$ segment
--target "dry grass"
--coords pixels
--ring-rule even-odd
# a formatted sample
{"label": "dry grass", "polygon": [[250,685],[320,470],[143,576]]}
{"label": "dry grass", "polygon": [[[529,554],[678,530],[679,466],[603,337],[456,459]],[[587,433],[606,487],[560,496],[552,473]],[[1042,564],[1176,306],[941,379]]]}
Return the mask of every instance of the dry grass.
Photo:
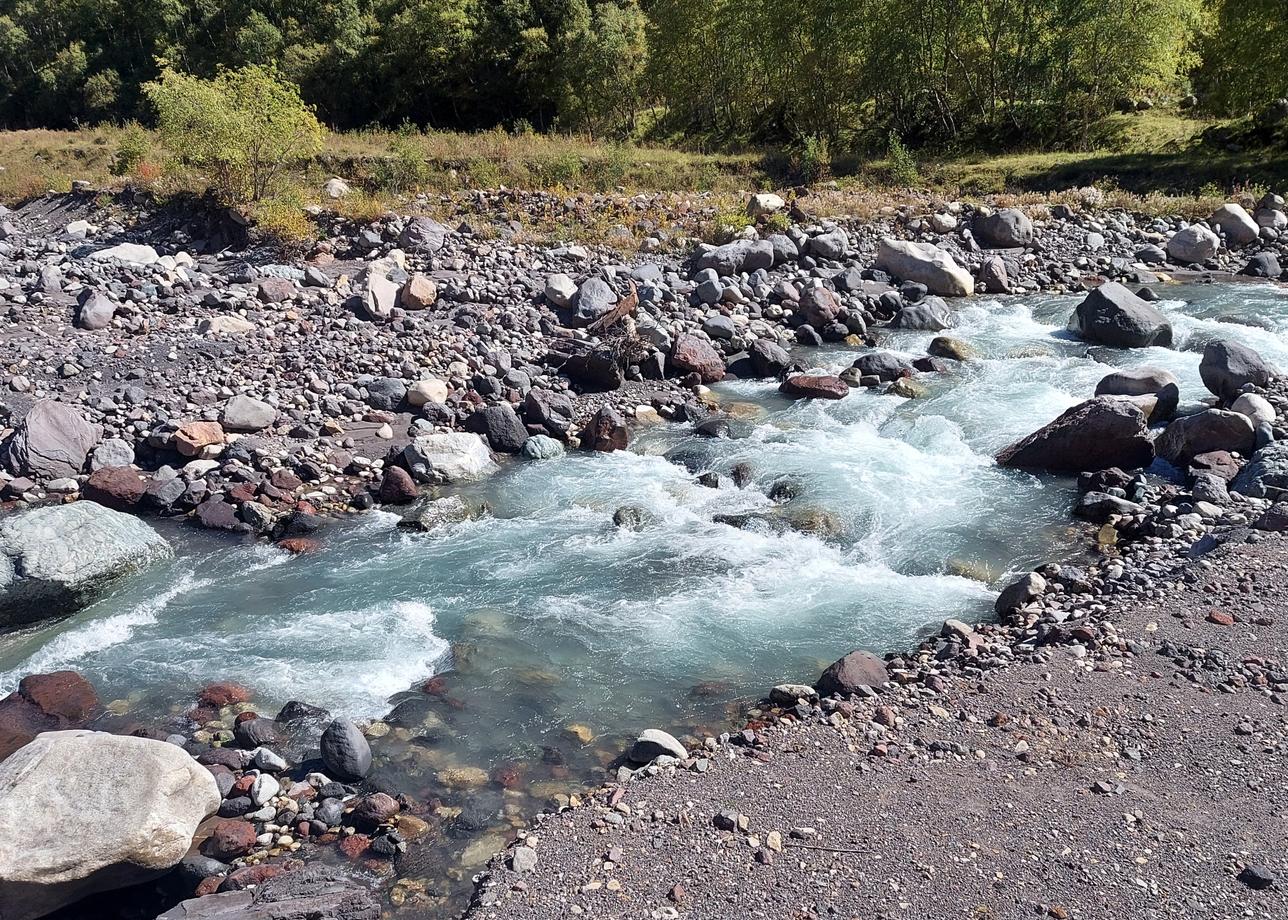
{"label": "dry grass", "polygon": [[[359,221],[371,221],[391,210],[473,217],[476,224],[510,222],[520,239],[603,241],[629,251],[655,226],[675,234],[720,239],[741,227],[747,192],[790,185],[790,178],[769,172],[770,157],[753,154],[711,155],[664,148],[604,146],[576,136],[517,134],[496,130],[476,134],[369,131],[330,135],[323,154],[293,177],[277,199],[252,208],[260,222],[283,240],[306,237],[311,229],[302,210],[320,205]],[[1062,202],[1086,205],[1089,201],[1146,214],[1204,215],[1230,196],[1254,198],[1276,178],[1288,177],[1288,153],[1200,151],[1195,138],[1211,123],[1161,112],[1107,118],[1097,136],[1103,148],[1088,152],[1044,152],[985,156],[967,155],[917,164],[925,185],[916,189],[891,188],[889,165],[878,159],[848,164],[848,175],[815,188],[802,204],[817,217],[871,217],[888,208],[927,209],[942,201],[958,199],[1036,207]],[[203,190],[204,179],[167,155],[152,136],[136,129],[102,126],[75,131],[0,131],[0,202],[11,204],[50,190],[65,191],[79,178],[97,187],[145,186],[160,197]],[[322,198],[321,186],[333,174],[350,181],[354,193],[338,202]],[[489,195],[484,214],[473,190],[502,188],[549,192],[544,197]]]}

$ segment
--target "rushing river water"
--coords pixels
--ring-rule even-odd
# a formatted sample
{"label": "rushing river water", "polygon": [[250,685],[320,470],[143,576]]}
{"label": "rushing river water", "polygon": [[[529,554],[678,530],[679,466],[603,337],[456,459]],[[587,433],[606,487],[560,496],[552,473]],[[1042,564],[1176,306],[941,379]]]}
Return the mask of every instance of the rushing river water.
{"label": "rushing river water", "polygon": [[[914,401],[857,389],[844,401],[790,402],[769,382],[734,381],[715,388],[733,418],[734,439],[699,440],[677,425],[641,430],[630,452],[513,464],[469,493],[491,504],[493,515],[428,535],[399,531],[394,514],[374,513],[327,531],[323,551],[302,557],[184,529],[175,561],[129,581],[72,619],[0,638],[0,691],[26,673],[72,666],[91,677],[105,700],[124,699],[135,713],[165,715],[213,679],[233,679],[254,689],[261,712],[297,698],[357,718],[382,719],[400,702],[391,733],[377,745],[378,778],[417,797],[450,796],[435,777],[445,766],[518,764],[533,799],[493,790],[469,795],[490,816],[439,842],[434,872],[464,856],[466,873],[552,789],[594,776],[620,744],[648,725],[719,729],[731,703],[754,697],[779,680],[810,680],[826,663],[856,646],[884,650],[903,646],[947,617],[985,619],[1000,580],[1043,560],[1078,552],[1079,530],[1071,521],[1072,482],[996,468],[992,454],[1090,395],[1110,365],[1161,365],[1181,378],[1183,404],[1207,397],[1197,372],[1202,345],[1217,336],[1240,340],[1288,368],[1288,296],[1274,287],[1215,285],[1166,289],[1178,347],[1125,352],[1087,347],[1062,332],[1077,297],[975,299],[961,306],[953,335],[968,341],[982,358],[925,380],[930,391]],[[732,527],[712,517],[750,512],[791,519],[805,528]],[[855,350],[835,347],[801,353],[805,360],[838,369],[852,363]],[[719,490],[701,485],[669,452],[724,475]],[[930,333],[890,333],[888,348],[922,354]],[[615,527],[612,514],[625,505],[644,512],[640,530]],[[785,479],[797,485],[798,498],[776,507],[765,492]],[[407,691],[443,673],[449,699]],[[735,489],[727,474],[740,461],[751,466],[753,484]]]}

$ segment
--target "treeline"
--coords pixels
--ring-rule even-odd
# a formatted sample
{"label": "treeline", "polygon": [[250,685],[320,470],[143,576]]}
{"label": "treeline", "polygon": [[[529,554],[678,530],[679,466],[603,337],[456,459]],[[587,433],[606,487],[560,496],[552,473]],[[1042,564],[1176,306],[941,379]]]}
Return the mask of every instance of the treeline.
{"label": "treeline", "polygon": [[0,126],[14,128],[153,118],[142,87],[165,67],[209,77],[221,66],[270,65],[295,84],[323,121],[339,129],[408,123],[439,128],[505,127],[586,131],[612,139],[642,136],[716,144],[759,142],[860,146],[884,142],[891,132],[915,146],[1077,143],[1096,120],[1128,101],[1197,95],[1199,106],[1219,114],[1249,113],[1288,93],[1288,17],[1281,0],[652,0],[0,0]]}

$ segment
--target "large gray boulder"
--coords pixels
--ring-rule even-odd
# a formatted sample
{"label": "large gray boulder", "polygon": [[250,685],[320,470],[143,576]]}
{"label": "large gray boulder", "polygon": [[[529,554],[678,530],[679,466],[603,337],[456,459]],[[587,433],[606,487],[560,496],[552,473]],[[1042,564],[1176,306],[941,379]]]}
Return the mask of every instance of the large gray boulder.
{"label": "large gray boulder", "polygon": [[75,407],[49,398],[36,402],[22,419],[8,445],[7,464],[15,474],[40,479],[49,479],[75,476],[81,472],[90,451],[102,437],[102,428],[87,422]]}
{"label": "large gray boulder", "polygon": [[42,733],[0,764],[0,916],[7,920],[32,920],[90,895],[148,881],[178,863],[186,854],[199,824],[218,809],[221,798],[213,775],[177,745],[144,738],[77,730]]}
{"label": "large gray boulder", "polygon": [[319,742],[320,751],[324,766],[328,772],[343,780],[360,780],[366,776],[372,765],[372,755],[369,744],[359,728],[350,720],[339,718],[331,722],[324,731]]}
{"label": "large gray boulder", "polygon": [[450,433],[436,433],[415,438],[404,450],[404,460],[413,474],[426,481],[453,482],[480,478],[497,469],[486,441],[478,434],[454,432]]}
{"label": "large gray boulder", "polygon": [[1052,422],[1001,452],[996,459],[999,464],[1007,467],[1073,473],[1111,468],[1132,469],[1149,465],[1154,458],[1154,449],[1147,432],[1147,420],[1141,408],[1125,398],[1101,396],[1072,407]]}
{"label": "large gray boulder", "polygon": [[1225,340],[1209,342],[1205,347],[1200,366],[1201,379],[1210,392],[1226,400],[1233,400],[1247,383],[1263,388],[1277,372],[1255,350],[1236,342]]}
{"label": "large gray boulder", "polygon": [[943,296],[968,296],[974,293],[974,280],[970,272],[953,260],[949,253],[931,244],[902,241],[884,237],[880,242],[875,266],[900,279],[924,284],[931,293]]}
{"label": "large gray boulder", "polygon": [[78,308],[76,316],[76,324],[78,328],[89,330],[100,330],[109,326],[115,314],[116,307],[114,303],[102,293],[87,289],[78,299]]}
{"label": "large gray boulder", "polygon": [[720,246],[714,247],[699,254],[695,264],[696,270],[713,269],[721,276],[732,276],[744,272],[752,272],[762,268],[768,270],[774,266],[776,254],[774,244],[767,240],[738,240]]}
{"label": "large gray boulder", "polygon": [[927,296],[916,302],[903,306],[890,322],[890,328],[925,331],[942,331],[949,328],[953,325],[952,311],[944,300],[937,296]]}
{"label": "large gray boulder", "polygon": [[1233,203],[1228,203],[1217,208],[1209,218],[1209,223],[1223,233],[1229,246],[1246,246],[1259,239],[1260,227],[1255,219],[1240,205]]}
{"label": "large gray boulder", "polygon": [[440,251],[445,244],[446,238],[450,231],[448,227],[428,217],[417,217],[408,222],[399,236],[399,246],[409,252],[423,252],[434,253]]}
{"label": "large gray boulder", "polygon": [[1152,396],[1157,398],[1157,407],[1150,420],[1161,420],[1169,418],[1174,414],[1179,404],[1179,379],[1166,369],[1151,367],[1114,371],[1100,380],[1095,391],[1095,396]]}
{"label": "large gray boulder", "polygon": [[380,920],[381,907],[379,899],[369,886],[345,878],[342,872],[327,867],[311,865],[269,879],[253,889],[230,890],[184,901],[159,916],[156,920]]}
{"label": "large gray boulder", "polygon": [[578,323],[585,325],[593,322],[612,310],[618,301],[618,294],[603,278],[592,276],[582,283],[572,300],[571,304],[575,311]]}
{"label": "large gray boulder", "polygon": [[1257,452],[1252,459],[1238,474],[1230,485],[1230,489],[1247,497],[1280,500],[1288,496],[1288,440],[1269,444]]}
{"label": "large gray boulder", "polygon": [[1170,238],[1167,244],[1167,255],[1176,262],[1183,264],[1192,264],[1205,262],[1215,256],[1220,246],[1220,240],[1215,233],[1206,227],[1195,224],[1179,231]]}
{"label": "large gray boulder", "polygon": [[225,404],[222,413],[222,425],[225,430],[237,432],[256,432],[270,427],[276,420],[278,413],[276,408],[262,401],[243,394],[233,395]]}
{"label": "large gray boulder", "polygon": [[8,516],[0,522],[0,626],[31,622],[66,613],[105,583],[173,555],[170,545],[142,520],[87,500],[70,504],[37,508]]}
{"label": "large gray boulder", "polygon": [[1032,244],[1034,232],[1031,220],[1020,210],[1013,208],[1003,208],[992,214],[976,219],[973,228],[973,234],[982,247],[991,249],[1020,248]]}
{"label": "large gray boulder", "polygon": [[1241,413],[1211,409],[1181,417],[1172,421],[1156,441],[1157,454],[1183,470],[1195,456],[1214,451],[1228,451],[1250,456],[1255,446],[1255,430],[1251,421]]}
{"label": "large gray boulder", "polygon": [[1089,292],[1070,318],[1068,328],[1084,340],[1114,347],[1128,348],[1171,345],[1173,333],[1170,323],[1162,313],[1119,283],[1109,281]]}

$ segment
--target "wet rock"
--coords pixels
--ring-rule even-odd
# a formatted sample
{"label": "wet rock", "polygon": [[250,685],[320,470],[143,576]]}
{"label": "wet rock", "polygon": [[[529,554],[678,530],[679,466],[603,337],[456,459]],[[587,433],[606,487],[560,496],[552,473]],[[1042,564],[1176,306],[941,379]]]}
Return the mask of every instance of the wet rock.
{"label": "wet rock", "polygon": [[141,569],[173,553],[168,543],[142,521],[93,502],[78,502],[74,504],[36,508],[0,520],[0,624],[25,623],[66,613],[110,580]]}
{"label": "wet rock", "polygon": [[534,460],[552,460],[563,456],[565,452],[563,445],[553,438],[543,435],[536,435],[525,439],[520,453],[525,459]]}
{"label": "wet rock", "polygon": [[340,718],[333,721],[324,731],[320,740],[321,755],[327,773],[343,780],[360,780],[366,776],[372,766],[372,757],[369,745],[362,733],[352,721]]}
{"label": "wet rock", "polygon": [[89,424],[76,408],[50,399],[38,400],[22,419],[9,442],[6,459],[8,467],[17,475],[45,479],[74,476],[81,472],[90,451],[102,437],[102,427]]}
{"label": "wet rock", "polygon": [[610,406],[606,405],[597,410],[580,434],[582,449],[600,452],[609,452],[626,449],[629,441],[629,434],[625,419],[618,411]]}
{"label": "wet rock", "polygon": [[398,523],[399,528],[423,532],[432,532],[448,525],[458,523],[469,519],[473,516],[470,507],[459,495],[451,495],[427,501],[409,511]]}
{"label": "wet rock", "polygon": [[1001,452],[996,459],[1000,465],[1015,468],[1070,472],[1117,467],[1127,469],[1148,466],[1154,455],[1154,447],[1148,436],[1145,415],[1139,407],[1123,399],[1100,396],[1069,409],[1054,421]]}
{"label": "wet rock", "polygon": [[378,491],[379,501],[383,504],[392,505],[407,504],[416,500],[419,496],[419,490],[414,480],[408,472],[400,467],[390,466],[384,469]]}
{"label": "wet rock", "polygon": [[400,812],[400,806],[397,800],[385,793],[379,792],[361,797],[350,814],[350,819],[355,827],[362,831],[371,831],[380,825],[390,821]]}
{"label": "wet rock", "polygon": [[8,920],[35,918],[90,895],[153,879],[183,859],[200,822],[218,808],[220,799],[214,778],[177,746],[149,739],[78,730],[45,733],[0,763],[0,914]]}
{"label": "wet rock", "polygon": [[995,602],[995,610],[999,616],[1006,616],[1027,605],[1043,595],[1047,589],[1047,583],[1041,574],[1034,572],[1020,577],[1001,592]]}
{"label": "wet rock", "polygon": [[1150,366],[1116,371],[1105,376],[1098,384],[1095,392],[1095,396],[1135,396],[1148,395],[1156,397],[1158,402],[1155,414],[1151,420],[1166,420],[1174,414],[1179,404],[1179,381],[1171,372]]}
{"label": "wet rock", "polygon": [[938,336],[932,340],[927,349],[927,353],[932,357],[947,359],[961,362],[969,360],[975,357],[975,350],[967,343],[961,340],[947,336]]}
{"label": "wet rock", "polygon": [[1252,459],[1234,478],[1230,486],[1231,490],[1246,496],[1256,498],[1268,498],[1288,493],[1288,441],[1274,442],[1259,450]]}
{"label": "wet rock", "polygon": [[929,296],[917,302],[902,307],[890,322],[891,328],[922,331],[941,331],[952,326],[952,314],[950,308],[940,297]]}
{"label": "wet rock", "polygon": [[883,382],[889,382],[914,373],[913,367],[904,358],[889,352],[874,352],[860,356],[854,363],[852,367],[863,377],[872,376]]}
{"label": "wet rock", "polygon": [[850,386],[838,377],[829,375],[807,374],[795,374],[787,377],[779,387],[780,392],[793,398],[808,398],[841,399],[849,394]]}
{"label": "wet rock", "polygon": [[887,664],[880,658],[867,651],[856,650],[837,660],[823,672],[816,684],[816,688],[821,696],[845,695],[856,692],[863,688],[879,689],[888,679]]}
{"label": "wet rock", "polygon": [[1139,504],[1104,493],[1092,491],[1081,496],[1074,510],[1075,516],[1101,525],[1114,516],[1126,516],[1144,512],[1145,508]]}
{"label": "wet rock", "polygon": [[1069,321],[1068,328],[1085,340],[1115,347],[1130,348],[1154,346],[1170,346],[1172,342],[1172,327],[1163,314],[1119,283],[1106,282],[1090,292],[1078,306]]}
{"label": "wet rock", "polygon": [[414,475],[429,481],[454,482],[480,478],[494,471],[496,467],[486,442],[476,433],[436,433],[415,438],[403,451],[404,462]]}

